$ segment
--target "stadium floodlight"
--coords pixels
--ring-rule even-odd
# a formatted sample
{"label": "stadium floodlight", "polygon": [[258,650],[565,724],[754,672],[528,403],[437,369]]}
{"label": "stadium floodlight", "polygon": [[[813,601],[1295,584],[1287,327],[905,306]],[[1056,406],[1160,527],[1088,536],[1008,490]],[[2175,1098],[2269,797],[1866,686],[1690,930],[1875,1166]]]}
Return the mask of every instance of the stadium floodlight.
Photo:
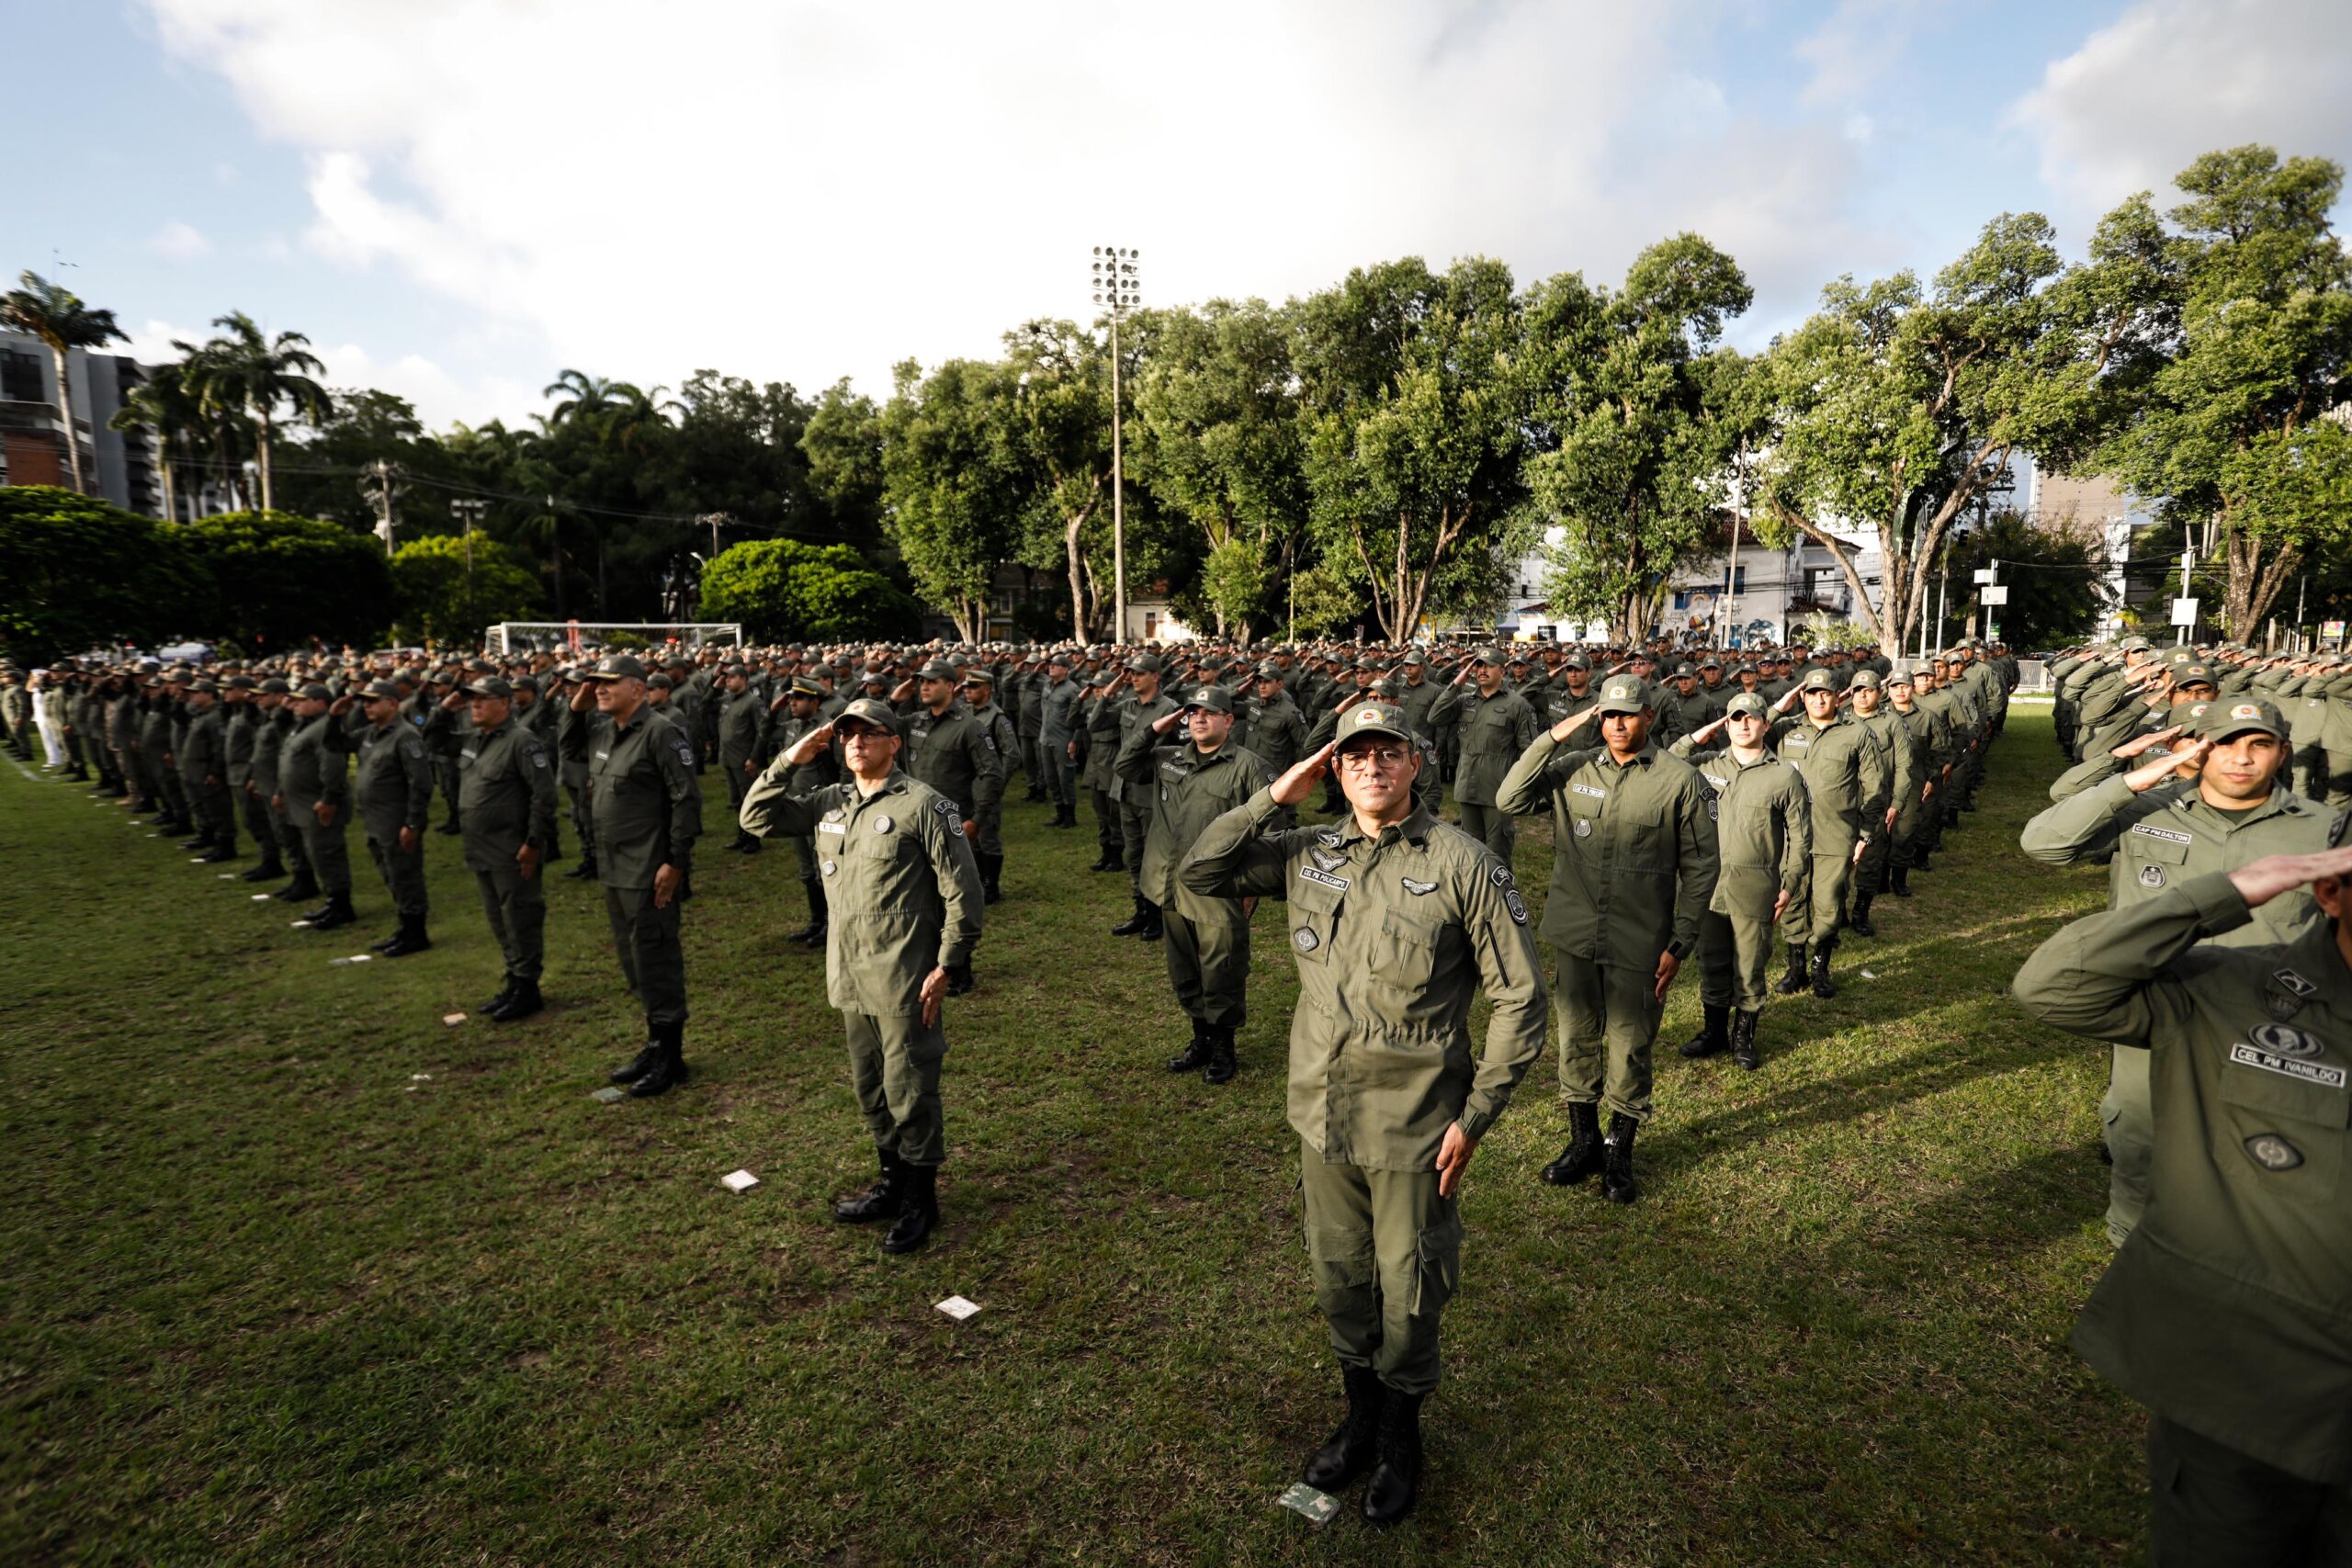
{"label": "stadium floodlight", "polygon": [[1113,641],[1124,641],[1126,632],[1126,592],[1124,539],[1123,424],[1123,375],[1119,346],[1119,327],[1124,315],[1140,305],[1139,251],[1132,248],[1095,245],[1090,276],[1092,300],[1108,316],[1114,389],[1112,414],[1113,430],[1114,580],[1114,620]]}

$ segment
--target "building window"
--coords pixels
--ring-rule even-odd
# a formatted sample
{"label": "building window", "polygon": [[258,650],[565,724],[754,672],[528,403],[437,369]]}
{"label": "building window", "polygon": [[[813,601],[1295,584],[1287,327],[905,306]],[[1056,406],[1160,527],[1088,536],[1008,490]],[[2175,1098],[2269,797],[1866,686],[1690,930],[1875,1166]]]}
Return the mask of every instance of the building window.
{"label": "building window", "polygon": [[1148,641],[1157,637],[1159,615],[1152,612],[1145,612],[1144,617],[1143,637]]}

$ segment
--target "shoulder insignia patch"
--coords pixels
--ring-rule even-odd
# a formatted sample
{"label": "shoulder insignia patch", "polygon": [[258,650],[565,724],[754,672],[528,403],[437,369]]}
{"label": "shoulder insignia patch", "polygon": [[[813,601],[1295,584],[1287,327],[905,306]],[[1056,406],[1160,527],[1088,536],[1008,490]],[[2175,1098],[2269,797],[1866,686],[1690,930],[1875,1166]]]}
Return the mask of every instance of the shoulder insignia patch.
{"label": "shoulder insignia patch", "polygon": [[2281,986],[2300,997],[2307,998],[2315,994],[2318,988],[2316,985],[2292,969],[2283,968],[2275,972],[2273,977]]}
{"label": "shoulder insignia patch", "polygon": [[1316,865],[1323,870],[1335,872],[1346,863],[1346,857],[1340,853],[1317,847],[1310,850],[1310,856]]}
{"label": "shoulder insignia patch", "polygon": [[1407,876],[1400,878],[1402,886],[1410,895],[1422,896],[1436,890],[1438,884],[1434,882],[1424,882]]}
{"label": "shoulder insignia patch", "polygon": [[1504,894],[1505,907],[1517,925],[1523,927],[1527,925],[1529,917],[1527,908],[1516,888],[1508,888]]}
{"label": "shoulder insignia patch", "polygon": [[1512,874],[1510,867],[1498,863],[1491,867],[1488,874],[1489,879],[1493,886],[1499,889],[1508,889],[1513,886]]}
{"label": "shoulder insignia patch", "polygon": [[2257,1045],[2279,1055],[2306,1059],[2322,1055],[2324,1051],[2324,1044],[2312,1034],[2281,1022],[2271,1022],[2255,1026],[2249,1032],[2249,1038]]}
{"label": "shoulder insignia patch", "polygon": [[1341,835],[1339,829],[1330,828],[1317,829],[1315,835],[1316,840],[1327,847],[1337,847],[1341,840]]}

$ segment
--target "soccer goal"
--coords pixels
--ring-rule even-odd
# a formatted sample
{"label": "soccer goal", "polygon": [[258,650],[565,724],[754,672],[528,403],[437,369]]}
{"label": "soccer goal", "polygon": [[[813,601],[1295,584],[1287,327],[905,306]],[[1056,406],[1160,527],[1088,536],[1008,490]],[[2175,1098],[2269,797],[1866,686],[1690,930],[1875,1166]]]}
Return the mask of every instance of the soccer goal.
{"label": "soccer goal", "polygon": [[740,623],[609,623],[575,620],[552,623],[501,623],[489,627],[485,637],[488,651],[508,655],[547,652],[567,657],[625,651],[682,649],[691,652],[707,646],[741,647],[744,639]]}

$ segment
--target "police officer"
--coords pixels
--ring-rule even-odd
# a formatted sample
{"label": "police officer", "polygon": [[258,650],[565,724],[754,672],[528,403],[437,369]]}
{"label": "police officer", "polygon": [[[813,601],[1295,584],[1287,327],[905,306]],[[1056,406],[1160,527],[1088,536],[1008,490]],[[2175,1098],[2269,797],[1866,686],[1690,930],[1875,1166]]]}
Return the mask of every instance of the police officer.
{"label": "police officer", "polygon": [[[1191,1044],[1166,1064],[1170,1072],[1200,1071],[1210,1085],[1227,1083],[1237,1073],[1236,1033],[1246,1021],[1246,989],[1250,968],[1250,903],[1238,897],[1214,897],[1190,892],[1176,876],[1181,861],[1214,820],[1245,803],[1275,776],[1252,750],[1229,743],[1234,722],[1232,695],[1222,686],[1203,684],[1187,691],[1182,708],[1135,730],[1115,764],[1124,787],[1150,799],[1152,813],[1143,849],[1142,886],[1164,924],[1168,974],[1179,1004],[1192,1022]],[[1184,739],[1172,739],[1181,723]]]}
{"label": "police officer", "polygon": [[[985,663],[969,666],[962,677],[962,696],[998,759],[1001,772],[1010,769],[1021,750],[1017,724],[994,700],[994,674]],[[994,804],[982,800],[972,817],[976,829],[972,842],[987,903],[996,903],[1001,898],[1001,877],[1005,857],[1001,840],[1002,784],[1001,781]]]}
{"label": "police officer", "polygon": [[1824,1000],[1837,995],[1829,965],[1843,919],[1854,866],[1866,846],[1872,825],[1865,819],[1872,777],[1871,744],[1860,727],[1848,722],[1840,708],[1841,694],[1833,671],[1815,667],[1775,705],[1776,713],[1801,699],[1804,715],[1776,721],[1770,739],[1776,753],[1804,774],[1813,811],[1812,879],[1810,906],[1791,906],[1781,919],[1789,953],[1788,971],[1774,988],[1790,995],[1809,987]]}
{"label": "police officer", "polygon": [[1073,829],[1079,826],[1076,815],[1079,716],[1086,690],[1073,677],[1074,663],[1071,654],[1065,649],[1055,649],[1046,660],[1045,681],[1036,693],[1038,716],[1037,747],[1041,774],[1056,808],[1048,828]]}
{"label": "police officer", "polygon": [[571,702],[578,723],[564,734],[563,746],[587,766],[599,869],[614,942],[628,987],[644,1010],[648,1040],[633,1060],[609,1075],[638,1099],[656,1096],[689,1078],[681,1039],[687,1016],[684,961],[680,938],[682,900],[690,893],[691,847],[699,831],[700,795],[690,740],[647,701],[647,673],[638,659],[625,654],[604,658],[585,677]]}
{"label": "police officer", "polygon": [[[982,813],[994,817],[1001,807],[1008,761],[991,729],[958,695],[960,676],[953,663],[934,659],[921,667],[916,679],[903,682],[893,694],[893,701],[903,705],[919,694],[919,701],[900,706],[906,751],[901,764],[910,775],[957,805],[967,839],[978,844]],[[967,969],[958,968],[950,977],[950,995],[966,995],[975,984]]]}
{"label": "police officer", "polygon": [[1163,931],[1161,909],[1146,896],[1141,876],[1144,843],[1154,803],[1148,789],[1127,783],[1116,771],[1116,761],[1138,731],[1147,729],[1159,719],[1178,712],[1176,704],[1161,689],[1163,667],[1159,660],[1145,653],[1131,657],[1125,665],[1126,692],[1114,699],[1118,748],[1111,764],[1118,807],[1124,863],[1130,875],[1134,911],[1129,919],[1110,928],[1114,936],[1133,936],[1148,942],[1159,941]]}
{"label": "police officer", "polygon": [[[795,676],[774,702],[786,711],[770,724],[768,745],[776,752],[791,749],[802,737],[827,722],[821,716],[824,694],[820,683],[808,676]],[[814,837],[806,833],[787,836],[794,850],[809,911],[808,924],[786,939],[800,946],[812,948],[827,941],[829,918],[827,896]],[[786,793],[800,796],[840,782],[841,773],[838,746],[820,750],[808,760],[791,768],[780,781]]]}
{"label": "police officer", "polygon": [[292,881],[271,896],[282,902],[298,903],[319,893],[300,829],[286,810],[280,791],[281,761],[285,745],[295,727],[291,686],[284,678],[272,676],[261,682],[253,705],[258,711],[248,785],[249,797],[259,801],[266,825],[263,864],[256,871],[266,870],[269,877],[287,874],[285,867],[291,866]]}
{"label": "police officer", "polygon": [[1459,761],[1454,794],[1464,829],[1485,843],[1507,866],[1510,862],[1517,832],[1511,814],[1498,803],[1499,782],[1540,733],[1538,720],[1522,697],[1507,688],[1504,655],[1490,644],[1476,649],[1469,662],[1431,705],[1431,717],[1458,721]]}
{"label": "police officer", "polygon": [[[1553,1185],[1576,1185],[1599,1169],[1603,1198],[1623,1204],[1635,1201],[1632,1150],[1639,1125],[1653,1111],[1651,1052],[1667,990],[1695,945],[1717,879],[1718,861],[1711,789],[1690,765],[1659,750],[1649,737],[1656,712],[1650,691],[1638,677],[1621,673],[1604,682],[1595,706],[1541,733],[1510,768],[1496,795],[1499,808],[1519,815],[1551,805],[1555,829],[1554,867],[1542,931],[1555,953],[1562,1083],[1570,1113],[1572,1141],[1542,1177]],[[1597,747],[1564,750],[1588,724],[1599,730]],[[1599,1106],[1605,1098],[1611,1113],[1605,1145],[1599,1128]]]}
{"label": "police officer", "polygon": [[[2089,1038],[2114,1042],[2148,1058],[2154,1111],[2153,1202],[2094,1291],[2071,1337],[2075,1349],[2108,1381],[2149,1408],[2150,1561],[2159,1568],[2343,1564],[2352,1552],[2352,1208],[2340,1183],[2352,1145],[2352,939],[2346,936],[2352,849],[2263,857],[2233,869],[2171,880],[2149,897],[2073,924],[2052,937],[2023,965],[2013,986],[2018,1002],[2041,1021]],[[2277,898],[2311,900],[2322,918],[2284,945],[2230,943]]]}
{"label": "police officer", "polygon": [[1118,784],[1114,767],[1120,744],[1121,730],[1117,695],[1126,678],[1125,672],[1104,669],[1096,672],[1079,730],[1080,777],[1087,790],[1095,819],[1100,853],[1089,870],[1117,873],[1125,869],[1117,794]]}
{"label": "police officer", "polygon": [[[1290,1031],[1288,1112],[1299,1138],[1305,1235],[1315,1292],[1340,1367],[1348,1410],[1339,1427],[1304,1469],[1307,1483],[1334,1492],[1370,1471],[1361,1509],[1368,1521],[1391,1524],[1412,1507],[1421,1471],[1420,1408],[1440,1380],[1439,1322],[1460,1277],[1459,1188],[1474,1154],[1543,1046],[1544,987],[1523,903],[1506,865],[1479,841],[1439,821],[1413,795],[1425,756],[1400,708],[1368,700],[1342,714],[1335,739],[1210,825],[1177,873],[1189,891],[1216,898],[1285,897],[1301,990]],[[1330,826],[1278,829],[1278,814],[1305,801],[1320,775],[1337,761],[1350,812]],[[1469,1028],[1472,1001],[1482,987],[1493,1003],[1483,1060],[1473,1059]]]}
{"label": "police officer", "polygon": [[279,792],[273,802],[300,829],[309,874],[327,902],[306,914],[300,922],[314,931],[336,929],[356,919],[352,906],[346,837],[350,811],[345,753],[339,719],[329,713],[333,698],[325,684],[307,683],[291,703],[297,723],[280,752]]}
{"label": "police officer", "polygon": [[[721,670],[722,700],[718,720],[718,750],[720,768],[728,787],[730,817],[737,816],[751,784],[764,762],[769,713],[767,701],[752,690],[747,671],[740,664],[729,663]],[[762,840],[739,826],[734,838],[726,849],[749,855],[761,852]]]}
{"label": "police officer", "polygon": [[197,858],[205,864],[235,859],[235,817],[228,783],[227,738],[215,682],[198,679],[188,685],[186,700],[191,721],[175,753],[184,790],[192,812],[204,835],[205,853]]}
{"label": "police officer", "polygon": [[1759,694],[1738,693],[1729,697],[1724,715],[1674,742],[1668,750],[1692,765],[1715,794],[1708,810],[1715,821],[1719,863],[1717,882],[1699,930],[1703,1028],[1679,1049],[1686,1059],[1705,1056],[1729,1048],[1736,1066],[1753,1071],[1760,1063],[1755,1036],[1766,998],[1775,925],[1787,907],[1809,897],[1811,826],[1809,803],[1802,777],[1766,747],[1770,726],[1769,706]]}
{"label": "police officer", "polygon": [[1847,927],[1865,939],[1877,935],[1869,917],[1874,897],[1884,889],[1897,820],[1904,802],[1915,796],[1920,785],[1920,759],[1909,729],[1883,706],[1883,680],[1874,669],[1860,668],[1852,672],[1848,688],[1852,722],[1860,726],[1871,745],[1866,757],[1864,818],[1870,837],[1856,865]]}
{"label": "police officer", "polygon": [[[896,1222],[882,1242],[884,1251],[901,1254],[921,1247],[939,1221],[935,1176],[945,1156],[939,1069],[947,1046],[941,1021],[952,973],[968,968],[982,929],[982,895],[960,804],[899,770],[900,718],[887,703],[862,698],[795,740],[752,786],[741,815],[748,831],[815,836],[833,911],[827,947],[827,999],[843,1013],[853,1087],[877,1151],[880,1177],[865,1193],[837,1202],[832,1214],[841,1223]],[[787,792],[792,773],[819,760],[837,737],[849,778],[800,796]]]}
{"label": "police officer", "polygon": [[582,694],[594,692],[582,669],[567,669],[559,672],[560,685],[550,693],[551,699],[560,693],[563,706],[557,716],[557,748],[560,784],[571,795],[572,820],[582,848],[580,863],[565,874],[566,879],[598,880],[599,872],[589,779],[587,734],[596,718],[592,696],[583,703]]}
{"label": "police officer", "polygon": [[[365,687],[360,696],[361,727],[347,738],[357,755],[354,793],[370,856],[388,887],[398,920],[395,932],[370,947],[384,957],[400,957],[429,949],[427,889],[424,863],[424,833],[428,829],[435,780],[425,737],[401,717],[401,693],[392,682],[379,680]],[[345,712],[353,699],[346,695],[332,711]],[[454,792],[449,800],[453,821],[458,807]]]}
{"label": "police officer", "polygon": [[504,962],[503,985],[481,1010],[494,1021],[515,1021],[542,1010],[545,897],[541,871],[556,832],[557,795],[552,756],[540,735],[514,716],[514,688],[503,678],[481,675],[445,700],[442,709],[452,714],[460,703],[469,705],[472,733],[459,753],[459,808],[465,862],[473,873],[487,920]]}

